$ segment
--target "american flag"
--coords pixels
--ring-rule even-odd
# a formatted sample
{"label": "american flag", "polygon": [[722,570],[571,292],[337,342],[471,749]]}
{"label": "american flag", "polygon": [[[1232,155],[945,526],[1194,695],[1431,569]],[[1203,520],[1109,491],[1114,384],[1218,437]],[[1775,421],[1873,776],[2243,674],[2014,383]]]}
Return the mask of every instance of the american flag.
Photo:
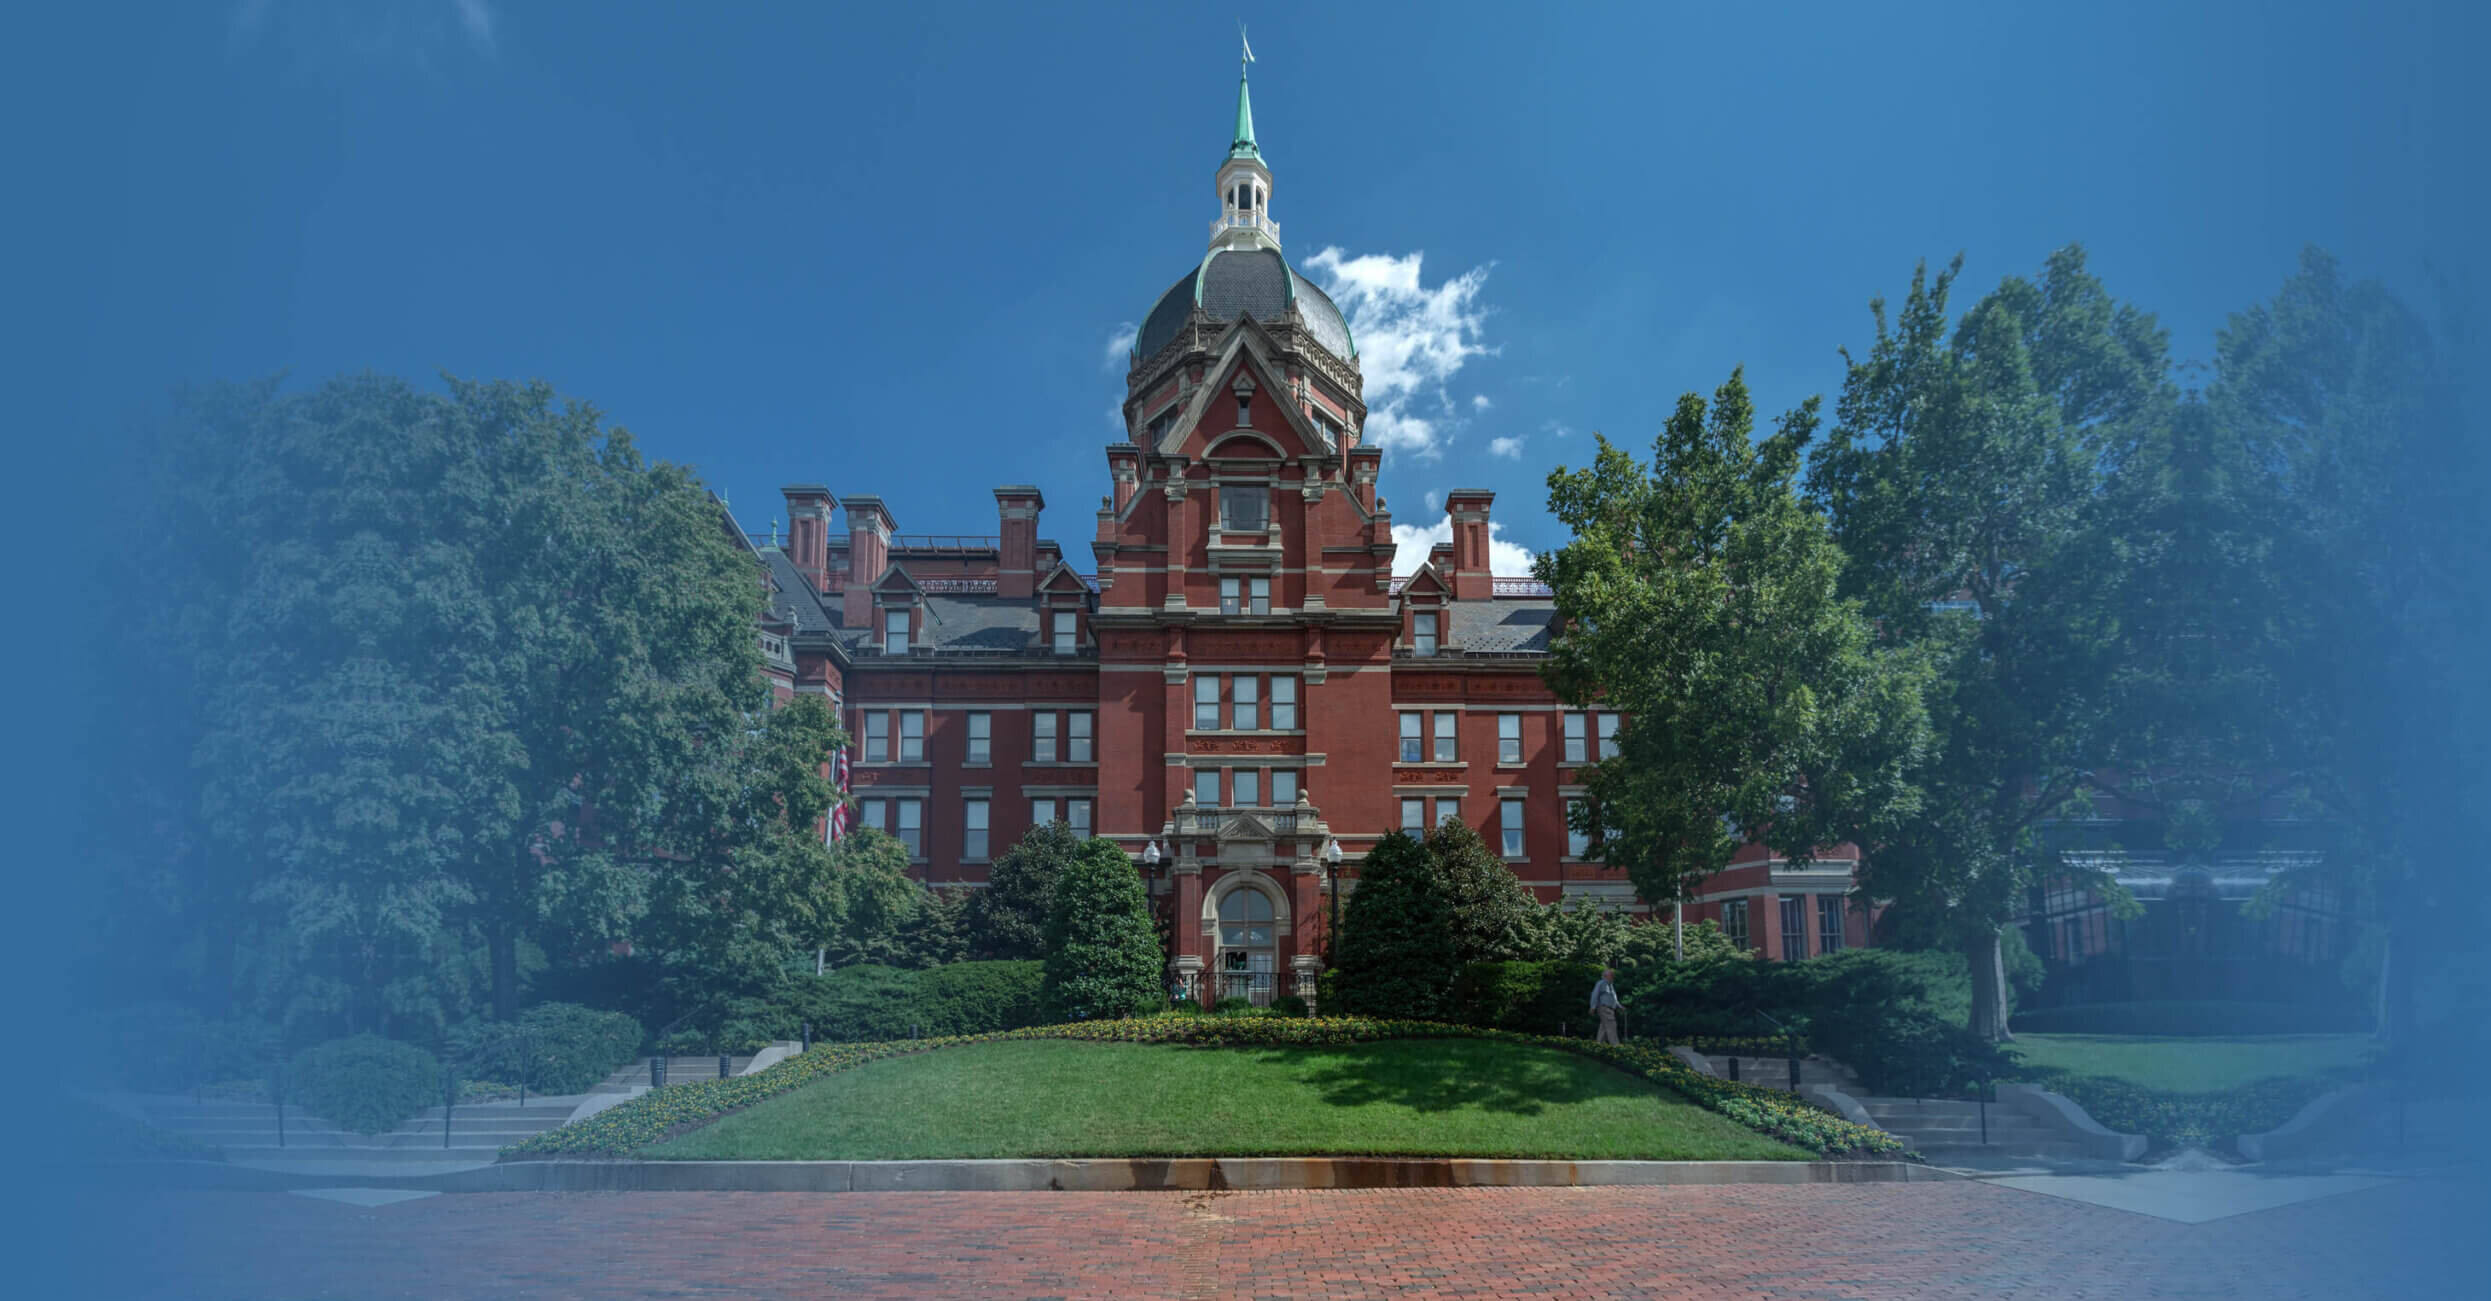
{"label": "american flag", "polygon": [[834,752],[833,775],[835,798],[826,822],[826,841],[834,843],[847,833],[850,815],[850,807],[847,798],[850,787],[850,770],[847,750],[843,747]]}

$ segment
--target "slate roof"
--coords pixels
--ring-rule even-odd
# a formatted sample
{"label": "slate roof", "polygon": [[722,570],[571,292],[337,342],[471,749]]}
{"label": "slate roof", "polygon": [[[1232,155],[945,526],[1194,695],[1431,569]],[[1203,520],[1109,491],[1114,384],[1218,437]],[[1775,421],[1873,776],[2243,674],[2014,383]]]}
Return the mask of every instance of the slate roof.
{"label": "slate roof", "polygon": [[774,608],[787,612],[798,634],[818,634],[836,630],[836,621],[823,605],[809,582],[802,576],[782,549],[775,547],[761,547],[756,550],[768,567],[775,589],[772,598]]}
{"label": "slate roof", "polygon": [[1356,359],[1355,345],[1343,314],[1322,290],[1290,268],[1278,252],[1268,249],[1217,249],[1161,295],[1137,335],[1136,351],[1142,358],[1153,356],[1179,333],[1197,304],[1217,322],[1228,323],[1245,314],[1266,322],[1282,320],[1294,300],[1309,333],[1329,351],[1346,360]]}
{"label": "slate roof", "polygon": [[1526,653],[1547,654],[1550,648],[1550,633],[1557,613],[1553,600],[1520,599],[1458,601],[1449,604],[1449,646],[1456,651],[1479,653]]}

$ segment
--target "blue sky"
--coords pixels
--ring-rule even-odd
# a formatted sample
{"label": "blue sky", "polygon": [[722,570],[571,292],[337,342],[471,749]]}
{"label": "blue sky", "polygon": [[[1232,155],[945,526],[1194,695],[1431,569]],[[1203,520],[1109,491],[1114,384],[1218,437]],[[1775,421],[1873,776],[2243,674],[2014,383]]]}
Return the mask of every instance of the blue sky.
{"label": "blue sky", "polygon": [[[18,209],[36,374],[85,438],[177,380],[356,371],[543,378],[604,408],[658,456],[695,463],[755,531],[770,526],[788,481],[883,495],[906,532],[992,532],[994,483],[1035,481],[1051,502],[1044,530],[1084,558],[1122,371],[1111,341],[1200,256],[1234,103],[1238,11],[1186,5],[671,5],[541,0],[204,0],[190,4],[54,6],[20,25],[9,99],[20,134]],[[1765,415],[1840,384],[1839,345],[1865,345],[1872,294],[1902,295],[1916,259],[1966,254],[1965,286],[1977,292],[2080,239],[2113,291],[2162,314],[2179,357],[2207,357],[2221,316],[2273,291],[2305,241],[2409,288],[2475,224],[2487,109],[2467,55],[2491,47],[2480,6],[2204,4],[1250,6],[1256,116],[1291,260],[1341,289],[1360,329],[1396,519],[1424,526],[1445,487],[1495,487],[1503,540],[1534,550],[1561,541],[1542,511],[1546,472],[1588,454],[1592,429],[1642,448],[1676,397],[1745,364]]]}

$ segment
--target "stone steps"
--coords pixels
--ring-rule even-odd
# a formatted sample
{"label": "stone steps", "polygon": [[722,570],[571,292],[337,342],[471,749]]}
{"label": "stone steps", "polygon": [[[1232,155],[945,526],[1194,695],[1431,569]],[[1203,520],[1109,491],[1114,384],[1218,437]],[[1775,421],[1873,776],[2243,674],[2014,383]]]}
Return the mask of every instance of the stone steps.
{"label": "stone steps", "polygon": [[1864,1098],[1860,1105],[1877,1125],[1902,1138],[1931,1160],[1972,1155],[2061,1158],[2083,1158],[2086,1150],[2066,1132],[2024,1113],[1995,1103],[1988,1105],[1985,1131],[1981,1103],[1950,1099]]}

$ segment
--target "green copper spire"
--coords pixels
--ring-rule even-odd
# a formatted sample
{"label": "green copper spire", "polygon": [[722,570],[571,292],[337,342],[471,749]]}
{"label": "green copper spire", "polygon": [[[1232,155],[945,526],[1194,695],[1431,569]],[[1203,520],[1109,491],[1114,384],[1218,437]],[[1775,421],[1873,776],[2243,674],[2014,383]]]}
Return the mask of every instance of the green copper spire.
{"label": "green copper spire", "polygon": [[1253,60],[1250,47],[1246,45],[1241,63],[1240,82],[1235,131],[1229,158],[1251,158],[1259,161],[1261,157],[1255,138],[1246,68]]}

